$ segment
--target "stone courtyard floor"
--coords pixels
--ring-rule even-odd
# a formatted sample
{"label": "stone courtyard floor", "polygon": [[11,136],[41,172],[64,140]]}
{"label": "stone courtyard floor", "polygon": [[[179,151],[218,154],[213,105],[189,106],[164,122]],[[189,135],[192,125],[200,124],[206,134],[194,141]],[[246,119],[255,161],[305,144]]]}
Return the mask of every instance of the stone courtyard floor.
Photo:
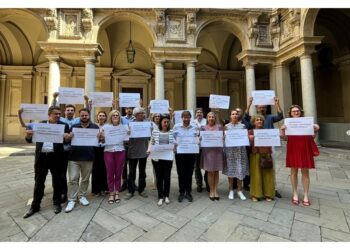
{"label": "stone courtyard floor", "polygon": [[277,176],[277,187],[284,198],[271,201],[253,202],[249,199],[242,201],[236,198],[232,201],[227,199],[228,189],[227,177],[220,175],[219,191],[221,200],[213,202],[208,198],[207,192],[197,193],[195,182],[193,182],[193,194],[194,200],[191,204],[185,200],[181,203],[177,202],[178,189],[175,163],[172,172],[170,204],[158,208],[156,191],[152,186],[152,167],[149,161],[147,165],[147,187],[148,199],[137,195],[129,201],[124,201],[125,191],[121,195],[122,201],[118,204],[109,205],[106,197],[95,197],[89,194],[90,205],[86,207],[79,205],[70,213],[54,214],[51,202],[52,192],[50,175],[47,179],[45,194],[40,212],[27,219],[21,218],[28,208],[27,203],[32,196],[34,180],[33,163],[33,155],[34,147],[29,145],[7,145],[1,144],[0,152],[0,241],[7,242],[121,242],[221,242],[286,242],[290,241],[305,242],[346,242],[350,241],[350,151],[330,148],[320,148],[321,155],[316,158],[317,168],[310,173],[311,181],[310,198],[312,203],[311,207],[296,206],[291,203],[291,188],[288,169],[284,168],[285,148],[279,148],[276,154]]}

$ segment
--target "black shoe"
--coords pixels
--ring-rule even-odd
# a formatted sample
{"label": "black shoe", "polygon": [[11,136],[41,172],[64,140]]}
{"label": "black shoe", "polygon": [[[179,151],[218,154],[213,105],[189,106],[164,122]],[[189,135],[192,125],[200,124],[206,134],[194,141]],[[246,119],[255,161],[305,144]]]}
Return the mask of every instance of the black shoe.
{"label": "black shoe", "polygon": [[193,201],[193,198],[191,194],[187,194],[186,197],[190,203],[191,202]]}
{"label": "black shoe", "polygon": [[57,214],[61,212],[62,210],[62,209],[61,205],[54,205],[54,213]]}
{"label": "black shoe", "polygon": [[65,203],[66,201],[67,203],[68,198],[67,200],[67,196],[62,196],[61,199],[61,204]]}
{"label": "black shoe", "polygon": [[212,201],[215,201],[215,197],[210,197],[208,198]]}
{"label": "black shoe", "polygon": [[182,202],[184,198],[184,194],[180,194],[178,197],[178,202]]}
{"label": "black shoe", "polygon": [[275,196],[278,198],[282,198],[282,196],[276,189],[275,191]]}
{"label": "black shoe", "polygon": [[202,192],[202,186],[197,186],[197,192]]}
{"label": "black shoe", "polygon": [[248,193],[250,191],[250,187],[248,186],[249,187],[244,187],[244,188]]}
{"label": "black shoe", "polygon": [[31,216],[40,210],[40,209],[31,208],[24,214],[23,218],[25,219]]}

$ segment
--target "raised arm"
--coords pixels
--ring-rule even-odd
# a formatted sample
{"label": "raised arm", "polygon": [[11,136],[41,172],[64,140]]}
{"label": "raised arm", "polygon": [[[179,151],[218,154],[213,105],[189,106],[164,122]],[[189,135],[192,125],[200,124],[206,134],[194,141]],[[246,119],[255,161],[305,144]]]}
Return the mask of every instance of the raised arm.
{"label": "raised arm", "polygon": [[22,108],[18,110],[18,115],[19,121],[21,125],[21,127],[26,128],[27,126],[27,124],[25,124],[22,117],[23,109],[24,108]]}

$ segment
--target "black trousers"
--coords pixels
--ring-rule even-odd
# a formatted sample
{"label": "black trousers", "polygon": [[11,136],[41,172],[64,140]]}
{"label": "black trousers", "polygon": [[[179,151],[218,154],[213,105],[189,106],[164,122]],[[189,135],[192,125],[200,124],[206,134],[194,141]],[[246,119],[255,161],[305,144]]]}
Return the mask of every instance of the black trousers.
{"label": "black trousers", "polygon": [[68,159],[69,151],[65,151],[61,154],[62,160],[62,162],[60,167],[61,169],[60,179],[61,185],[61,194],[63,197],[67,197],[67,193],[68,189],[67,184],[67,175]]}
{"label": "black trousers", "polygon": [[137,165],[139,166],[139,170],[138,187],[138,192],[141,193],[143,192],[146,186],[146,165],[147,157],[144,158],[130,159],[129,160],[129,166],[128,185],[128,189],[129,193],[134,194],[136,188],[135,183],[136,177],[136,173]]}
{"label": "black trousers", "polygon": [[[195,173],[196,185],[202,187],[203,185],[203,176],[201,170],[200,163],[201,155],[201,151],[200,149],[199,154],[196,155],[195,165],[195,169],[194,171]],[[208,179],[208,173],[206,170],[204,176],[204,180],[207,188],[208,186],[209,188]]]}
{"label": "black trousers", "polygon": [[172,165],[173,161],[164,160],[154,161],[152,159],[152,161],[155,171],[157,183],[158,197],[158,199],[163,199],[161,198],[169,197],[170,190],[171,174]]}
{"label": "black trousers", "polygon": [[123,186],[127,186],[128,169],[127,164],[128,166],[128,159],[129,161],[128,157],[127,159],[128,151],[127,147],[125,147],[126,159],[124,163],[123,171],[122,174],[122,178],[123,182],[122,184]]}
{"label": "black trousers", "polygon": [[176,165],[177,169],[178,177],[179,190],[180,194],[184,194],[186,192],[187,194],[191,194],[192,190],[192,178],[193,174],[196,155],[197,154],[175,154]]}
{"label": "black trousers", "polygon": [[100,148],[95,148],[95,157],[93,163],[91,178],[91,191],[93,194],[97,194],[101,192],[102,191],[108,191],[107,176],[106,168],[104,160],[104,147],[98,147]]}
{"label": "black trousers", "polygon": [[41,153],[35,157],[38,157],[35,162],[34,168],[35,174],[35,181],[33,199],[31,206],[34,209],[40,209],[40,204],[44,194],[45,182],[49,169],[52,177],[53,195],[53,205],[60,205],[61,199],[61,175],[62,171],[61,167],[62,157],[62,153],[56,153]]}

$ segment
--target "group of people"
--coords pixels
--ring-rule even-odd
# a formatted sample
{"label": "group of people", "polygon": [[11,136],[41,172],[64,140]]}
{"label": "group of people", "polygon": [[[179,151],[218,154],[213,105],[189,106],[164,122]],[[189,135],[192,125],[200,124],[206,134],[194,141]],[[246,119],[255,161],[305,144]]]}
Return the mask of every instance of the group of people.
{"label": "group of people", "polygon": [[[97,123],[92,122],[90,115],[91,105],[85,95],[86,106],[78,111],[79,117],[74,118],[75,110],[75,105],[65,105],[65,117],[61,117],[61,109],[56,104],[57,93],[55,93],[53,102],[48,111],[48,120],[41,123],[64,124],[63,143],[36,142],[35,160],[34,164],[35,180],[33,199],[30,209],[24,214],[23,218],[28,218],[40,210],[40,204],[44,194],[45,180],[49,169],[52,176],[54,213],[60,213],[62,209],[61,204],[68,201],[64,212],[69,212],[73,210],[77,202],[84,206],[89,205],[87,194],[90,179],[92,175],[92,193],[96,195],[106,193],[110,195],[107,200],[108,204],[120,203],[120,194],[124,189],[128,190],[124,200],[130,200],[137,191],[140,196],[146,198],[146,164],[153,145],[170,144],[174,146],[176,168],[178,176],[179,195],[177,199],[179,203],[186,199],[192,203],[192,178],[195,171],[198,192],[202,191],[202,174],[201,169],[205,170],[204,178],[209,195],[209,199],[213,201],[221,199],[218,192],[219,170],[228,177],[229,185],[228,199],[234,199],[234,189],[237,189],[237,196],[242,200],[246,200],[243,189],[249,190],[251,200],[256,201],[263,199],[269,201],[281,196],[276,189],[275,166],[265,168],[261,166],[262,158],[268,158],[273,161],[273,147],[258,147],[254,145],[254,129],[268,129],[274,127],[274,123],[284,119],[278,98],[274,98],[277,111],[277,115],[266,114],[267,106],[257,106],[257,115],[250,116],[249,112],[253,99],[249,99],[248,106],[244,113],[238,108],[231,110],[229,120],[222,119],[219,110],[213,110],[204,118],[202,109],[196,109],[196,119],[192,120],[191,112],[183,111],[181,115],[181,122],[174,124],[174,115],[170,108],[170,114],[150,114],[148,109],[140,107],[132,108],[125,108],[125,116],[122,116],[116,105],[108,114],[103,111],[97,112]],[[310,182],[309,169],[315,167],[313,158],[317,149],[314,139],[319,128],[315,123],[314,128],[315,136],[285,136],[286,125],[281,126],[281,138],[287,140],[287,154],[286,167],[291,168],[291,180],[293,191],[292,203],[298,205],[299,201],[297,189],[298,169],[301,168],[304,193],[302,202],[303,206],[310,206],[310,201],[308,195]],[[178,152],[177,148],[184,138],[196,139],[200,145],[200,131],[222,131],[224,136],[224,132],[235,129],[247,129],[251,146],[200,148],[199,153],[190,153]],[[171,172],[173,164],[172,160],[152,159],[154,182],[158,192],[158,206],[170,203]],[[124,141],[111,145],[104,144],[106,140],[105,131],[111,128],[130,131],[129,122],[151,121],[151,137],[129,138]],[[74,136],[73,128],[92,129],[99,129],[98,138],[99,146],[76,146],[69,144]],[[33,123],[25,124],[21,118],[21,109],[18,114],[22,125],[26,127],[26,142],[32,142],[33,130]],[[289,117],[303,117],[303,111],[300,106],[294,105],[289,108]],[[139,173],[137,186],[136,181],[137,168]]]}

